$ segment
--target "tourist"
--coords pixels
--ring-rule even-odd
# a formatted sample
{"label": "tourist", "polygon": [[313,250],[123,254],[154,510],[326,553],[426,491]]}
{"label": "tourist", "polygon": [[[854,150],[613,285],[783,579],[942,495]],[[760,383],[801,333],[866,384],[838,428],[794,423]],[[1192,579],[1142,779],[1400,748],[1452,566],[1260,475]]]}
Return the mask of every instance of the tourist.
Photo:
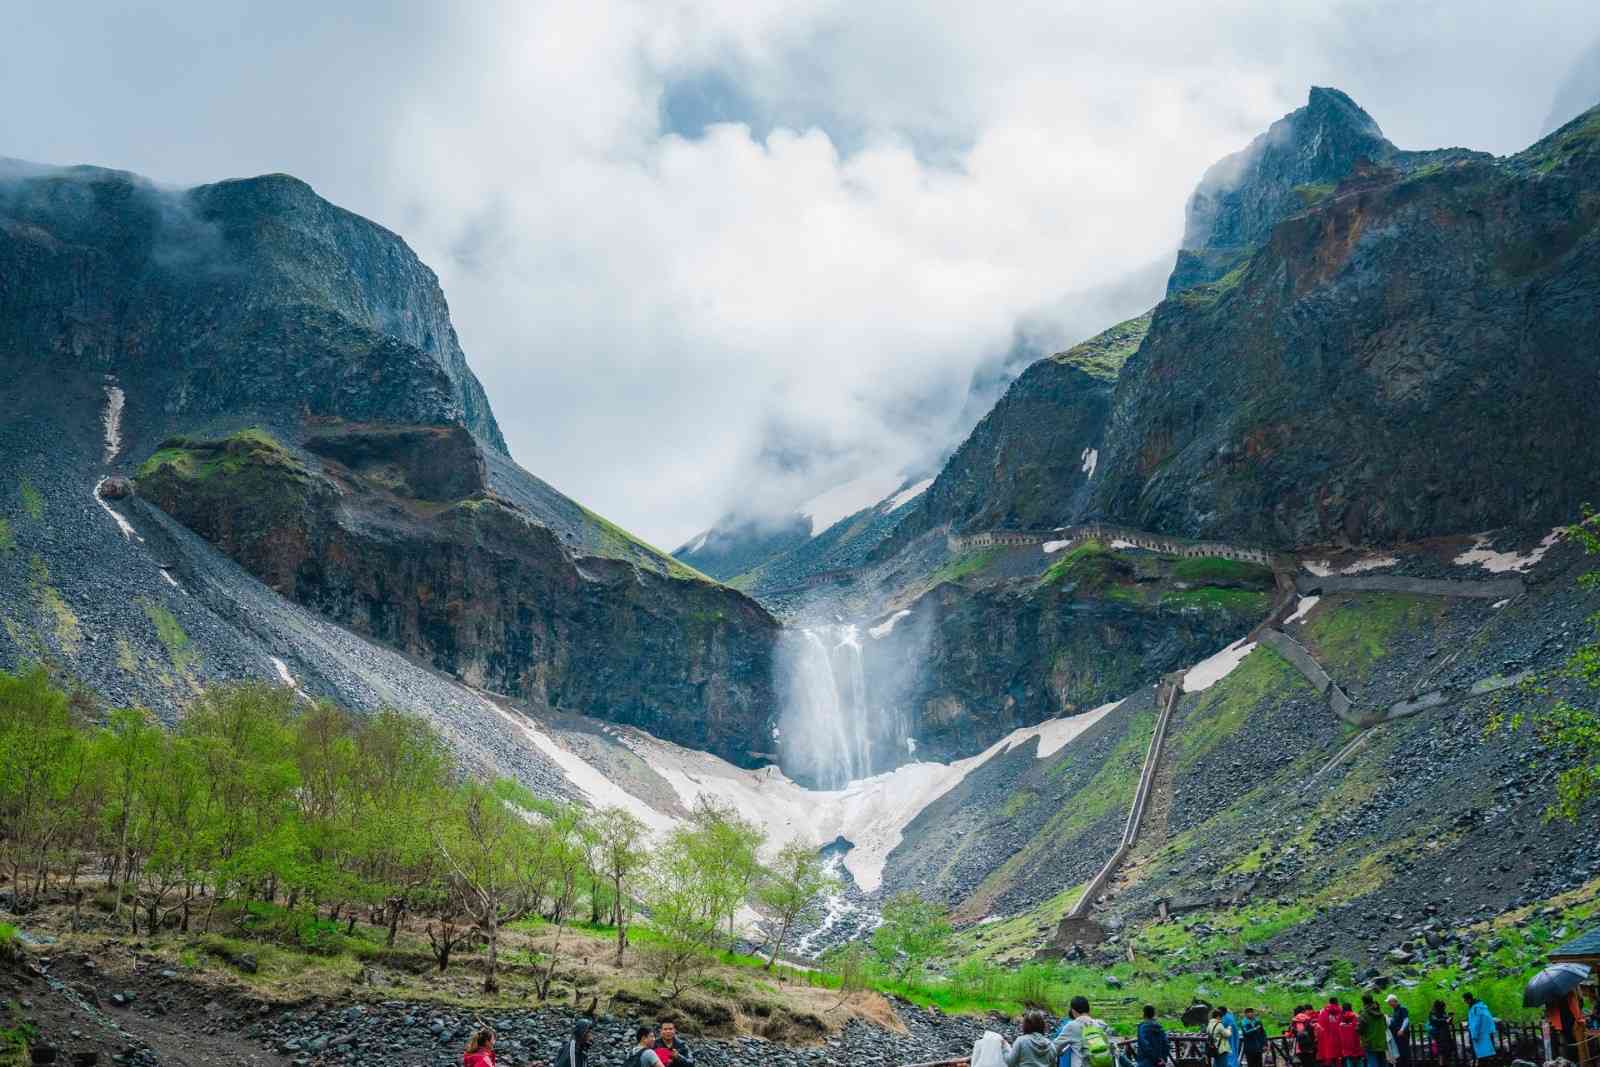
{"label": "tourist", "polygon": [[1206,1028],[1207,1044],[1207,1054],[1212,1067],[1227,1067],[1232,1053],[1229,1032],[1223,1021],[1223,1013],[1220,1007],[1212,1009],[1210,1022]]}
{"label": "tourist", "polygon": [[1497,1053],[1494,1040],[1496,1035],[1496,1022],[1486,1004],[1469,992],[1462,996],[1468,1007],[1467,1028],[1473,1054],[1478,1059],[1493,1059]]}
{"label": "tourist", "polygon": [[662,1061],[654,1050],[655,1040],[655,1030],[648,1025],[641,1024],[636,1029],[636,1048],[625,1062],[625,1067],[663,1067]]}
{"label": "tourist", "polygon": [[1300,1067],[1315,1067],[1318,1059],[1318,1051],[1315,1016],[1312,1006],[1307,1004],[1296,1007],[1287,1035],[1291,1038]]}
{"label": "tourist", "polygon": [[1136,1067],[1163,1067],[1170,1062],[1172,1058],[1170,1042],[1164,1029],[1156,1020],[1155,1006],[1146,1004],[1143,1008],[1143,1018],[1138,1026],[1136,1038]]}
{"label": "tourist", "polygon": [[1359,1033],[1359,1018],[1349,1001],[1343,1001],[1341,1007],[1341,1013],[1338,1027],[1341,1057],[1344,1067],[1362,1067],[1365,1057]]}
{"label": "tourist", "polygon": [[1393,1046],[1392,1053],[1397,1067],[1411,1067],[1411,1029],[1408,1009],[1401,1003],[1396,995],[1391,994],[1385,999],[1390,1011],[1387,1020]]}
{"label": "tourist", "polygon": [[1244,1018],[1240,1026],[1239,1040],[1240,1050],[1244,1056],[1248,1067],[1262,1067],[1267,1041],[1266,1030],[1253,1007],[1247,1007],[1244,1011]]}
{"label": "tourist", "polygon": [[1228,1067],[1237,1067],[1240,1050],[1239,1031],[1239,1026],[1236,1018],[1230,1010],[1224,1006],[1219,1005],[1219,1009],[1222,1013],[1222,1024],[1228,1033],[1231,1050],[1228,1061]]}
{"label": "tourist", "polygon": [[695,1067],[696,1062],[690,1049],[677,1035],[675,1023],[669,1021],[660,1024],[655,1050],[664,1067]]}
{"label": "tourist", "polygon": [[1047,1020],[1041,1012],[1031,1011],[1024,1016],[1021,1033],[1017,1041],[1011,1044],[1006,1051],[1005,1058],[1006,1067],[1057,1067],[1058,1061],[1068,1049],[1065,1039],[1059,1038],[1054,1041],[1046,1036]]}
{"label": "tourist", "polygon": [[463,1067],[495,1067],[496,1060],[494,1050],[495,1033],[489,1029],[482,1029],[473,1034],[469,1040],[462,1057]]}
{"label": "tourist", "polygon": [[1055,1038],[1064,1045],[1057,1067],[1109,1067],[1113,1060],[1108,1031],[1105,1024],[1092,1016],[1088,999],[1081,995],[1071,998],[1067,1019],[1062,1022]]}
{"label": "tourist", "polygon": [[1444,1000],[1434,1000],[1426,1023],[1426,1034],[1428,1038],[1432,1055],[1442,1064],[1449,1065],[1454,1063],[1456,1056],[1455,1020],[1448,1013]]}
{"label": "tourist", "polygon": [[1001,1035],[993,1031],[985,1031],[975,1043],[969,1061],[969,1067],[1005,1067],[1005,1059],[1007,1046]]}
{"label": "tourist", "polygon": [[1367,1067],[1388,1067],[1389,1032],[1386,1019],[1371,992],[1362,994],[1362,1006],[1359,1016],[1358,1026],[1360,1039],[1365,1053]]}
{"label": "tourist", "polygon": [[572,1035],[562,1046],[555,1061],[554,1067],[586,1067],[588,1060],[588,1050],[593,1038],[593,1022],[586,1018],[580,1018],[575,1022]]}
{"label": "tourist", "polygon": [[1313,1018],[1316,1038],[1317,1062],[1322,1067],[1343,1067],[1343,1056],[1340,1032],[1340,1023],[1343,1009],[1336,999],[1330,998],[1329,1002]]}

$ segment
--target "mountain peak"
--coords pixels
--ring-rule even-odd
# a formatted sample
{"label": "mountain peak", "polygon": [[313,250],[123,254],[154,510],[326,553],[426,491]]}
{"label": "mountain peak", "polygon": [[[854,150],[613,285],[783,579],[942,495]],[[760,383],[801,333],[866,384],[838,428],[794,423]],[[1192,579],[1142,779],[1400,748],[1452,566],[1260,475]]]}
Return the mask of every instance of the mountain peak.
{"label": "mountain peak", "polygon": [[1311,87],[1306,105],[1283,116],[1242,150],[1223,158],[1207,170],[1187,206],[1185,235],[1168,288],[1168,294],[1221,278],[1264,240],[1274,225],[1304,207],[1307,191],[1335,185],[1361,160],[1385,161],[1397,152],[1373,119],[1343,91],[1326,87]]}

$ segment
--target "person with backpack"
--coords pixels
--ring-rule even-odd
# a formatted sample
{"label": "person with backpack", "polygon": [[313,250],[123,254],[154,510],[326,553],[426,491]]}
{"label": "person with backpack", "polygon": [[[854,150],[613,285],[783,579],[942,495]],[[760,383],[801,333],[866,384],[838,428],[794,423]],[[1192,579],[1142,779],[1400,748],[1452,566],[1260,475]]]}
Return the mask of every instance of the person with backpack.
{"label": "person with backpack", "polygon": [[642,1024],[636,1027],[636,1048],[624,1063],[626,1067],[665,1067],[654,1049],[655,1041],[655,1030],[648,1025]]}
{"label": "person with backpack", "polygon": [[1064,1052],[1059,1053],[1058,1067],[1113,1067],[1115,1059],[1111,1044],[1109,1031],[1105,1023],[1092,1017],[1088,998],[1079,994],[1071,999],[1067,1019],[1062,1022],[1056,1034],[1056,1040],[1063,1043]]}
{"label": "person with backpack", "polygon": [[1361,1041],[1366,1057],[1367,1067],[1388,1067],[1388,1056],[1389,1034],[1386,1020],[1372,993],[1364,993],[1362,997],[1362,1007],[1359,1017],[1358,1028]]}
{"label": "person with backpack", "polygon": [[1463,1000],[1469,1005],[1467,1028],[1474,1056],[1478,1059],[1492,1059],[1498,1054],[1494,1041],[1496,1034],[1496,1021],[1484,1002],[1477,999],[1472,993],[1466,993]]}
{"label": "person with backpack", "polygon": [[1137,1067],[1164,1067],[1172,1061],[1171,1044],[1164,1029],[1156,1020],[1155,1006],[1146,1004],[1143,1008],[1143,1018],[1137,1027],[1135,1050],[1135,1060]]}
{"label": "person with backpack", "polygon": [[1206,1052],[1208,1061],[1211,1067],[1227,1067],[1231,1055],[1230,1034],[1223,1021],[1223,1012],[1220,1007],[1212,1009],[1211,1020],[1206,1029]]}
{"label": "person with backpack", "polygon": [[1310,1005],[1302,1005],[1297,1007],[1288,1031],[1300,1067],[1315,1067],[1318,1059],[1318,1048],[1314,1013]]}
{"label": "person with backpack", "polygon": [[1031,1011],[1024,1016],[1021,1035],[1006,1049],[1005,1060],[1006,1067],[1057,1067],[1057,1062],[1069,1050],[1065,1038],[1051,1039],[1044,1034],[1048,1024],[1043,1012]]}
{"label": "person with backpack", "polygon": [[664,1067],[696,1067],[696,1062],[688,1045],[677,1036],[675,1023],[669,1021],[660,1023],[655,1050]]}
{"label": "person with backpack", "polygon": [[588,1060],[588,1051],[593,1035],[593,1022],[586,1018],[580,1018],[575,1022],[571,1038],[563,1043],[554,1063],[554,1067],[586,1067]]}
{"label": "person with backpack", "polygon": [[1362,1067],[1365,1056],[1359,1033],[1359,1018],[1349,1001],[1343,1001],[1339,1025],[1340,1051],[1344,1067]]}
{"label": "person with backpack", "polygon": [[1257,1016],[1255,1007],[1247,1007],[1244,1011],[1244,1018],[1240,1025],[1239,1046],[1248,1067],[1262,1067],[1267,1043],[1267,1036],[1264,1024]]}

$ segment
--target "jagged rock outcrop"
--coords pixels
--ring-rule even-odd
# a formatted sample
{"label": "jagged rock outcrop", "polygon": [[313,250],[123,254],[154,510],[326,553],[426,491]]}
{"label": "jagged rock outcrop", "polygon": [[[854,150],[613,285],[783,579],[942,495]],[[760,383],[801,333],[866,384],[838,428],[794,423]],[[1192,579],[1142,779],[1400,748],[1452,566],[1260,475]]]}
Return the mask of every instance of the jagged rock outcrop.
{"label": "jagged rock outcrop", "polygon": [[1380,164],[1362,167],[1322,201],[1277,225],[1264,245],[1224,279],[1178,294],[1157,308],[1148,336],[1119,381],[1092,507],[1107,518],[1145,528],[1280,547],[1332,542],[1383,543],[1504,526],[1546,526],[1569,519],[1600,490],[1600,397],[1589,387],[1600,364],[1600,307],[1591,297],[1600,283],[1600,112],[1597,108],[1517,156],[1499,161],[1460,159],[1407,170]]}
{"label": "jagged rock outcrop", "polygon": [[[747,762],[769,735],[776,622],[755,603],[668,558],[516,466],[456,338],[436,277],[395,234],[324,201],[302,182],[281,174],[172,191],[122,171],[0,163],[0,395],[30,426],[0,457],[2,480],[42,489],[21,533],[33,568],[6,566],[0,576],[42,574],[69,591],[103,581],[84,546],[108,535],[119,557],[141,543],[118,512],[80,523],[96,483],[115,487],[140,462],[137,491],[285,596],[464,681],[550,707],[640,725],[660,735]],[[148,670],[130,633],[156,618],[173,644],[183,632],[176,613],[148,595],[114,623],[71,615],[74,601],[36,577],[37,596],[18,587],[16,602],[40,601],[64,638],[43,643],[84,661],[85,674],[167,711],[184,698],[171,670]],[[191,647],[182,635],[185,687],[215,680],[244,657],[227,648]],[[5,612],[4,661],[31,654],[28,627]],[[347,694],[354,706],[371,706],[374,693]],[[71,514],[71,525],[59,533],[51,517]],[[177,578],[156,583],[182,598]]]}

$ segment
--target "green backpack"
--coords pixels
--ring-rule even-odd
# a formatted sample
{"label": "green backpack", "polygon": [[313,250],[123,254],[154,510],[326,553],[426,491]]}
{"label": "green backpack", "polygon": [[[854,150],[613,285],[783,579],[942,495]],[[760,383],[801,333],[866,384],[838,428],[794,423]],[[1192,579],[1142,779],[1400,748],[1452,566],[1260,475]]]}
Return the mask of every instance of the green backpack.
{"label": "green backpack", "polygon": [[1103,1024],[1096,1023],[1083,1026],[1083,1054],[1085,1067],[1113,1067],[1115,1059],[1107,1031]]}

